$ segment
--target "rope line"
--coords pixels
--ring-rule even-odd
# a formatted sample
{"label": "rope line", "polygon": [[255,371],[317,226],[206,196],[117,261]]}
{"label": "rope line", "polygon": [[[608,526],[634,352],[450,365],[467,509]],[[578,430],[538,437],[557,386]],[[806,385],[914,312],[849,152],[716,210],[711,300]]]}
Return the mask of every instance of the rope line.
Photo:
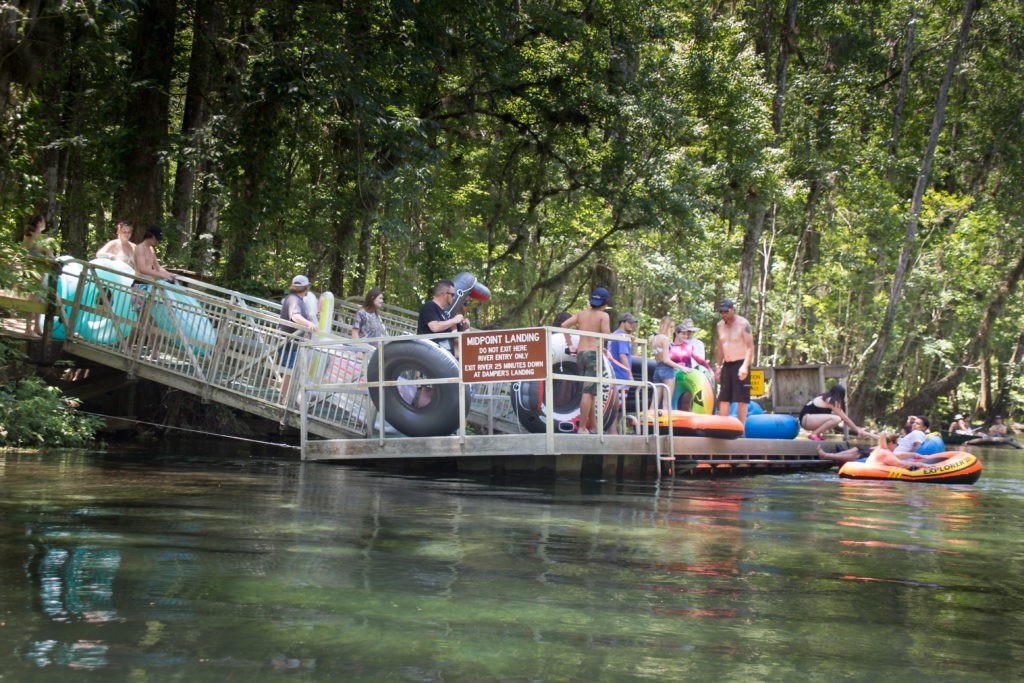
{"label": "rope line", "polygon": [[263,445],[297,450],[301,450],[301,446],[277,442],[273,442],[230,435],[220,434],[212,432],[150,422],[127,417],[107,415],[88,411],[79,410],[78,412],[102,418],[106,418],[166,429],[170,429],[208,436],[241,441]]}

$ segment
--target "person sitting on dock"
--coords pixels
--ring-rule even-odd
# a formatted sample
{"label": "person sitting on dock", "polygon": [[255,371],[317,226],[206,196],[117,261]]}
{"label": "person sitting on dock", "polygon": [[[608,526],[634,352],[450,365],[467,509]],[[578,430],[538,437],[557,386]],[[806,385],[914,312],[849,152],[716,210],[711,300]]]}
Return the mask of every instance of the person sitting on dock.
{"label": "person sitting on dock", "polygon": [[[600,287],[594,289],[589,300],[590,308],[582,310],[562,323],[562,328],[576,328],[581,331],[606,334],[610,334],[610,319],[607,311],[610,295],[607,289]],[[572,343],[570,335],[566,332],[567,349],[570,354],[576,354],[581,376],[592,379],[597,377],[598,363],[597,354],[601,343],[599,338],[581,334],[577,344]],[[587,381],[583,385],[580,407],[580,423],[576,433],[583,434],[590,433],[588,428],[596,425],[596,405],[597,384],[593,381]]]}
{"label": "person sitting on dock", "polygon": [[813,398],[804,405],[799,414],[800,425],[811,433],[807,436],[812,440],[819,441],[823,440],[822,434],[831,430],[844,423],[848,425],[858,436],[875,436],[859,427],[855,423],[845,412],[845,404],[846,391],[844,385],[836,384],[827,391]]}

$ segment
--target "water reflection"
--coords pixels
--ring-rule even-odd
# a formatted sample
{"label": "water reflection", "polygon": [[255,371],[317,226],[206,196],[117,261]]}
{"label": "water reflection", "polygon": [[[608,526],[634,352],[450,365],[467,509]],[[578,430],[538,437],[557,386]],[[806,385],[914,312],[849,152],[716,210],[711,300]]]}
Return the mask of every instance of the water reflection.
{"label": "water reflection", "polygon": [[172,670],[189,679],[288,673],[330,679],[467,680],[779,679],[889,676],[908,667],[927,679],[982,665],[998,679],[1019,671],[1022,594],[1019,533],[1024,467],[1003,461],[976,487],[840,481],[828,474],[632,483],[576,482],[497,482],[413,476],[229,455],[4,456],[0,461],[0,599],[6,620],[0,630],[0,671],[28,674],[93,669],[142,675]]}

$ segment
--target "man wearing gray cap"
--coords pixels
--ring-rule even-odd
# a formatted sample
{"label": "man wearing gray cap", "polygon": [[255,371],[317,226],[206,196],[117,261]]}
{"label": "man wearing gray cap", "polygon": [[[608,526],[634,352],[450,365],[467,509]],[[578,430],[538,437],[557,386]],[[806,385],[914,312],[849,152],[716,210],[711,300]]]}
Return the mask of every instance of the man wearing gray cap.
{"label": "man wearing gray cap", "polygon": [[722,319],[716,325],[718,340],[716,347],[716,363],[715,378],[719,385],[719,415],[729,415],[731,402],[737,402],[737,418],[744,423],[746,419],[751,390],[750,375],[754,348],[751,327],[748,320],[736,314],[733,300],[723,299],[717,306]]}

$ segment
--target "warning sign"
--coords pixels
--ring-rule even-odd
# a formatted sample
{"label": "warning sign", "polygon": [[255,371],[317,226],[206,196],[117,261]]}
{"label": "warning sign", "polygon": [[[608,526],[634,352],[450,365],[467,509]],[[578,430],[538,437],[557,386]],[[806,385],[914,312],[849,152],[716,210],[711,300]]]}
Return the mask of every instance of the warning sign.
{"label": "warning sign", "polygon": [[753,396],[765,396],[765,375],[764,370],[758,369],[754,369],[750,371],[751,394]]}
{"label": "warning sign", "polygon": [[547,335],[543,328],[520,329],[465,333],[460,338],[461,380],[466,383],[532,380],[544,379],[547,363]]}

